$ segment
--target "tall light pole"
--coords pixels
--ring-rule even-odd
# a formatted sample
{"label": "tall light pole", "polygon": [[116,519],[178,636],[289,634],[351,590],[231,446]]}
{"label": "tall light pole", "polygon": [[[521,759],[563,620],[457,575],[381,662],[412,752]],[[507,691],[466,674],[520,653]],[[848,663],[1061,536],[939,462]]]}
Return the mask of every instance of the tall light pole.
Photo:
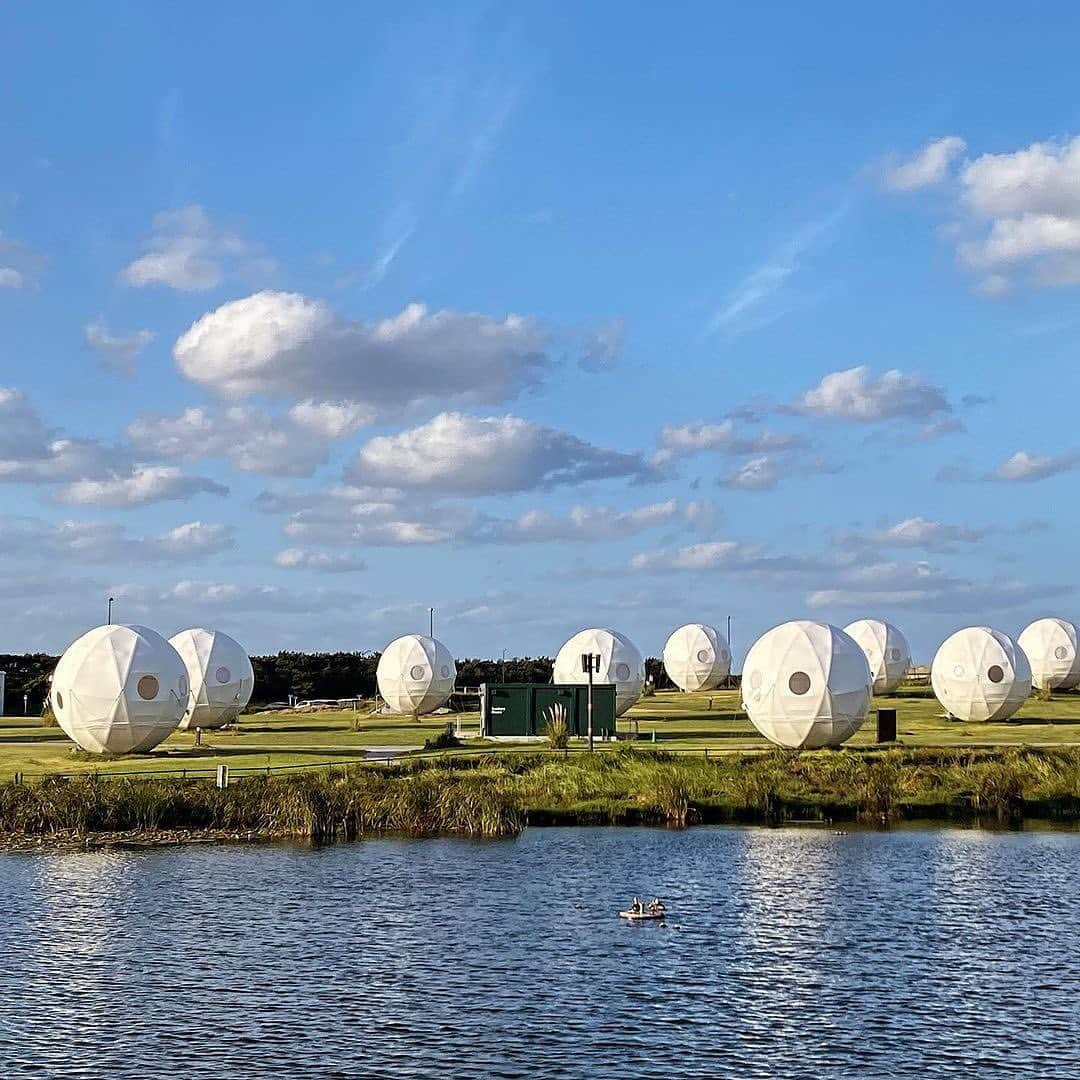
{"label": "tall light pole", "polygon": [[429,637],[434,638],[433,628],[434,612],[434,607],[429,607]]}
{"label": "tall light pole", "polygon": [[112,625],[112,608],[114,601],[114,597],[108,597],[107,620],[108,625]]}
{"label": "tall light pole", "polygon": [[596,654],[586,653],[581,655],[582,671],[587,674],[587,723],[588,748],[591,753],[594,747],[593,742],[593,679],[594,673],[599,671],[601,657]]}
{"label": "tall light pole", "polygon": [[504,648],[501,655],[501,664],[500,681],[505,683],[505,663],[507,650]]}

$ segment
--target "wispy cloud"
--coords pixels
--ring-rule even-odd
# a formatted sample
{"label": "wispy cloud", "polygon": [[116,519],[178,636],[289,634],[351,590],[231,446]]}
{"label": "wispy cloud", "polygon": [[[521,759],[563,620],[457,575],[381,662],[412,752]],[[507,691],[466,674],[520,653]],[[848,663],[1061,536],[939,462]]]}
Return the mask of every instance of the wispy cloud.
{"label": "wispy cloud", "polygon": [[496,153],[500,141],[522,99],[531,77],[527,64],[511,54],[515,32],[506,33],[493,47],[481,49],[472,31],[462,29],[456,41],[453,34],[439,63],[406,73],[401,95],[402,137],[388,152],[387,174],[392,180],[392,189],[379,222],[374,254],[367,265],[340,275],[335,283],[338,288],[357,286],[365,291],[379,285],[387,276],[405,248],[418,233],[457,211],[457,205],[482,177]]}
{"label": "wispy cloud", "polygon": [[800,268],[804,258],[812,248],[832,232],[845,214],[845,209],[839,209],[802,227],[775,251],[767,260],[744,277],[713,313],[706,326],[705,335],[720,333],[736,336],[768,324],[785,313],[783,306],[768,311],[768,305],[787,285]]}
{"label": "wispy cloud", "polygon": [[383,280],[402,249],[415,233],[416,229],[416,222],[412,220],[409,224],[403,225],[393,238],[383,247],[379,250],[368,269],[363,281],[363,288],[367,290],[379,284]]}

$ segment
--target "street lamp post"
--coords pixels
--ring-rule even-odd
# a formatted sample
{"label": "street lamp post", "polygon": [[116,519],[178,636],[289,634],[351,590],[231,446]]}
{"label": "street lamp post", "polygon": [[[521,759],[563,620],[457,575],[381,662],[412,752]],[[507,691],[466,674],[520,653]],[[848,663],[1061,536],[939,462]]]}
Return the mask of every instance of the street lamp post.
{"label": "street lamp post", "polygon": [[502,651],[501,658],[500,681],[505,683],[505,664],[507,651],[504,647]]}
{"label": "street lamp post", "polygon": [[112,625],[112,608],[114,601],[114,597],[108,597],[107,620],[108,625]]}
{"label": "street lamp post", "polygon": [[434,607],[429,607],[429,637],[433,638],[434,636],[433,628],[434,612]]}
{"label": "street lamp post", "polygon": [[588,748],[591,753],[594,747],[593,742],[593,677],[599,670],[601,657],[597,654],[585,653],[581,656],[582,666],[582,671],[587,674],[587,723]]}

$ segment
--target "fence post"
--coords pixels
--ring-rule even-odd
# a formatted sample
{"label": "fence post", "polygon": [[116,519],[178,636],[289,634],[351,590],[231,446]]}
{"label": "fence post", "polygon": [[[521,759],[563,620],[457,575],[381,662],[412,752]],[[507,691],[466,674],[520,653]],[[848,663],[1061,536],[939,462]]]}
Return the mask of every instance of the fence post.
{"label": "fence post", "polygon": [[217,766],[216,781],[216,787],[219,789],[224,789],[228,787],[229,781],[229,768],[227,764],[220,764]]}

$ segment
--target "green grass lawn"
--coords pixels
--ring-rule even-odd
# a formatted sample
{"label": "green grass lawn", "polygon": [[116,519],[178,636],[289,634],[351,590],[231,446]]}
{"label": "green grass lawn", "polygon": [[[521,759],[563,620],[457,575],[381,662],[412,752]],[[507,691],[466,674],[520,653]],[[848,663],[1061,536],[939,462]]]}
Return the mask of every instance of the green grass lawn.
{"label": "green grass lawn", "polygon": [[[203,747],[195,748],[193,734],[177,732],[152,753],[110,760],[77,753],[59,728],[42,726],[36,719],[14,718],[0,719],[0,780],[11,779],[15,773],[36,774],[212,769],[222,762],[237,770],[362,760],[371,747],[418,747],[442,730],[450,717],[401,718],[334,711],[322,713],[264,713],[243,716],[237,730],[203,733]],[[1080,746],[1080,694],[1064,694],[1047,703],[1033,697],[1011,721],[994,724],[962,724],[948,721],[929,691],[921,689],[896,697],[876,700],[875,705],[897,708],[899,743],[910,747]],[[660,693],[644,699],[619,721],[620,733],[636,731],[639,739],[666,750],[700,752],[764,750],[770,748],[741,711],[738,691],[723,691],[710,694]],[[848,746],[868,746],[876,740],[873,714]],[[481,753],[508,749],[508,744],[467,740],[470,752]],[[478,730],[478,714],[466,713],[457,718],[466,732]]]}

